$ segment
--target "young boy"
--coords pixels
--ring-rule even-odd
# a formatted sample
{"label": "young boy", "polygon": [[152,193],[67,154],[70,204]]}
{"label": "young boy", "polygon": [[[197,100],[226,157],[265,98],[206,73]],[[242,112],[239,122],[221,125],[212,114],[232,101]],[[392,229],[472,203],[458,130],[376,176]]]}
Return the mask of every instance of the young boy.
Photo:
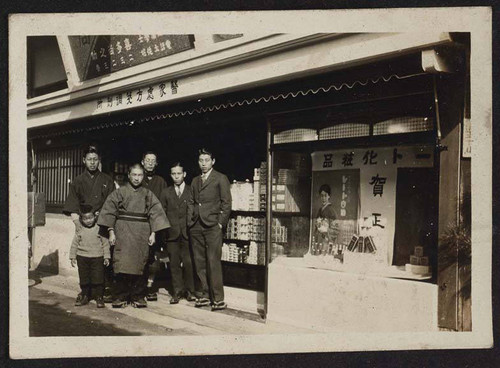
{"label": "young boy", "polygon": [[115,246],[113,261],[115,280],[113,291],[113,308],[120,308],[125,307],[129,299],[134,307],[142,308],[147,306],[146,297],[146,281],[143,275],[144,268],[149,256],[149,249],[156,241],[156,232],[170,227],[167,217],[159,201],[151,191],[141,185],[144,177],[144,170],[140,164],[135,164],[129,167],[128,176],[129,182],[112,193],[106,200],[99,215],[98,225],[108,228],[110,244]]}
{"label": "young boy", "polygon": [[90,205],[82,205],[79,218],[81,225],[78,229],[73,239],[70,250],[70,259],[72,267],[78,264],[78,269],[81,291],[76,300],[75,306],[81,306],[87,304],[91,299],[95,299],[97,304],[97,308],[104,308],[103,291],[104,293],[104,266],[108,266],[110,262],[110,248],[108,240],[102,237],[98,234],[99,228],[96,223],[96,216]]}
{"label": "young boy", "polygon": [[160,197],[161,202],[171,225],[166,238],[166,248],[169,259],[174,293],[170,300],[170,304],[177,304],[180,298],[184,297],[189,301],[195,301],[195,295],[194,275],[192,257],[187,229],[187,205],[191,197],[191,187],[184,182],[186,174],[180,161],[172,164],[170,169],[171,175],[174,185],[163,190]]}

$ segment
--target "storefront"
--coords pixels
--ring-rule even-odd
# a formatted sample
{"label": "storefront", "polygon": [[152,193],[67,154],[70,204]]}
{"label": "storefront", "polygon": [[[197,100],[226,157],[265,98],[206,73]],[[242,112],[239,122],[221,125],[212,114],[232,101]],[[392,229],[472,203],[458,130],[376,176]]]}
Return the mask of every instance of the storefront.
{"label": "storefront", "polygon": [[[445,324],[438,313],[441,295],[438,286],[441,275],[438,247],[440,236],[452,216],[443,207],[454,207],[442,192],[453,179],[443,174],[467,175],[454,164],[463,161],[460,139],[449,134],[462,126],[465,98],[463,51],[448,35],[429,40],[413,36],[329,36],[306,41],[301,49],[283,47],[281,54],[246,61],[183,79],[162,75],[154,82],[123,86],[119,92],[87,95],[76,104],[35,105],[29,137],[36,163],[37,191],[46,193],[48,211],[47,227],[39,229],[35,245],[55,238],[64,245],[64,235],[71,232],[71,223],[57,213],[67,194],[68,184],[81,170],[80,147],[89,141],[98,143],[103,149],[102,171],[109,173],[119,185],[124,180],[127,164],[139,161],[143,152],[153,150],[159,155],[158,173],[168,179],[169,162],[182,160],[188,173],[188,182],[197,174],[196,153],[198,148],[209,145],[216,153],[216,168],[227,175],[232,183],[233,209],[223,245],[224,282],[228,290],[229,304],[267,318],[326,331],[431,331]],[[57,250],[57,271],[67,272],[65,248],[39,250],[38,263]],[[319,56],[315,65],[289,65],[296,58],[310,56],[313,51]],[[333,50],[352,49],[350,62],[328,57]],[[445,45],[446,58],[434,48]],[[452,88],[460,92],[451,97],[444,93]],[[409,313],[394,313],[402,308]],[[289,69],[275,67],[281,63]]]}

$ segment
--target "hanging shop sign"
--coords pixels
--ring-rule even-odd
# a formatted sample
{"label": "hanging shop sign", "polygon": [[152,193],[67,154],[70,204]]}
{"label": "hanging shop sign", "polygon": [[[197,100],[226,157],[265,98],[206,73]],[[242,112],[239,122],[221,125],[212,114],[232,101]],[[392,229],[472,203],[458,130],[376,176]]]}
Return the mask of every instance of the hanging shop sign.
{"label": "hanging shop sign", "polygon": [[82,81],[102,76],[110,73],[194,48],[194,39],[192,35],[114,35],[112,36],[70,36],[69,39],[72,51],[79,76]]}
{"label": "hanging shop sign", "polygon": [[[312,153],[313,184],[312,189],[313,206],[311,216],[313,220],[313,232],[319,230],[321,225],[319,209],[325,205],[322,201],[320,190],[321,186],[328,185],[331,190],[330,200],[332,208],[335,212],[338,235],[335,241],[344,244],[348,244],[353,235],[362,235],[371,237],[377,249],[376,254],[380,261],[388,265],[392,264],[394,235],[395,231],[396,194],[397,172],[398,168],[425,167],[432,167],[434,162],[433,146],[396,146],[394,147],[382,147],[362,148],[316,152]],[[312,240],[316,242],[319,235],[313,234]]]}

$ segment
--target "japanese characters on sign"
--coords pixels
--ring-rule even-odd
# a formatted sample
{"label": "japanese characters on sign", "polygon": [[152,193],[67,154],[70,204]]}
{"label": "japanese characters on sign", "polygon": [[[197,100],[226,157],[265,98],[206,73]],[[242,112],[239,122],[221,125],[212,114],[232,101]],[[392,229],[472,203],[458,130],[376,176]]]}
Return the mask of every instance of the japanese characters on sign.
{"label": "japanese characters on sign", "polygon": [[[151,102],[165,100],[172,95],[177,94],[179,86],[177,79],[169,82],[163,82],[145,87],[140,87],[134,90],[123,92],[96,99],[96,110],[108,110],[119,109],[123,107],[123,105],[139,105]],[[166,90],[167,85],[176,86],[170,89],[170,91]]]}
{"label": "japanese characters on sign", "polygon": [[[399,168],[424,167],[432,167],[434,163],[434,146],[417,145],[416,146],[374,147],[315,152],[312,155],[313,183],[313,191],[317,189],[318,185],[327,184],[332,187],[332,204],[335,204],[341,231],[342,239],[350,239],[353,234],[372,236],[377,247],[377,256],[390,265],[392,261],[395,226],[396,187]],[[342,215],[355,212],[357,218],[354,225]],[[350,194],[343,191],[344,185],[350,183]],[[344,206],[344,198],[349,199],[349,206]]]}
{"label": "japanese characters on sign", "polygon": [[70,43],[79,75],[82,80],[86,80],[104,75],[149,61],[174,54],[194,48],[193,35],[114,35],[112,36],[69,36]]}

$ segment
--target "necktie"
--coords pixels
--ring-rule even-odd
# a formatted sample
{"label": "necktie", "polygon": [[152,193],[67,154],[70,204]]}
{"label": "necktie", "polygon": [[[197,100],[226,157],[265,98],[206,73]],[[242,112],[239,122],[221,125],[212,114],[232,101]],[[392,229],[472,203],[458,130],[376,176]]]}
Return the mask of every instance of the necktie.
{"label": "necktie", "polygon": [[202,183],[206,183],[205,182],[207,178],[206,179],[206,174],[202,174],[201,176],[202,180]]}
{"label": "necktie", "polygon": [[177,196],[180,198],[181,194],[180,187],[177,186],[176,189]]}

